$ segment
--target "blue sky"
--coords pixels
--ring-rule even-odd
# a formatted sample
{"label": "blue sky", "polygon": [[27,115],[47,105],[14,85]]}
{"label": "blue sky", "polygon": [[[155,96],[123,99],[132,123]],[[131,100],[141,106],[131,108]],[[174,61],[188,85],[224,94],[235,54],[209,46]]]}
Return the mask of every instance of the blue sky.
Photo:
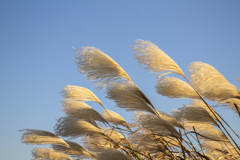
{"label": "blue sky", "polygon": [[[157,82],[156,76],[140,67],[134,57],[130,47],[136,39],[149,40],[163,50],[178,64],[188,77],[188,65],[193,62],[200,61],[210,64],[226,77],[229,82],[239,87],[239,83],[233,78],[240,78],[239,70],[240,66],[240,1],[235,0],[229,1],[225,0],[199,1],[181,1],[177,0],[163,1],[151,0],[94,1],[74,0],[70,1],[56,0],[49,1],[11,0],[1,0],[0,6],[0,111],[1,130],[0,134],[1,146],[0,144],[1,159],[31,159],[31,149],[37,147],[20,143],[22,133],[18,131],[25,128],[52,131],[57,119],[64,115],[61,111],[61,88],[67,85],[76,85],[88,88],[94,92],[107,108],[115,111],[122,115],[127,121],[131,121],[132,112],[128,113],[121,109],[115,107],[115,103],[105,98],[104,89],[100,91],[93,88],[93,83],[86,80],[85,76],[77,72],[77,66],[74,62],[75,51],[70,47],[73,46],[78,49],[85,46],[94,46],[110,56],[129,74],[131,78],[148,97],[157,109],[170,113],[172,108],[176,109],[190,102],[185,99],[170,99],[157,94],[154,87]],[[230,110],[220,108],[216,109],[233,127],[240,135],[239,118]],[[89,104],[101,113],[103,108],[94,103]]]}

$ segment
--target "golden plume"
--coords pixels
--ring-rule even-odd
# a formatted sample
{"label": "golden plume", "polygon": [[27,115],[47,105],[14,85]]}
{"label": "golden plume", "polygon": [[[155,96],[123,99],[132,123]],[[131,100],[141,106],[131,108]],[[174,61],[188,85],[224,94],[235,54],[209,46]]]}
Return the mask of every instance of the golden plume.
{"label": "golden plume", "polygon": [[172,77],[166,76],[168,77],[160,77],[158,80],[157,85],[155,88],[157,89],[157,93],[162,94],[160,95],[166,96],[170,98],[187,98],[200,99],[200,98],[194,89],[187,83],[179,79]]}
{"label": "golden plume", "polygon": [[67,146],[69,145],[63,140],[54,134],[50,132],[41,130],[28,129],[20,130],[21,131],[25,131],[25,133],[23,133],[21,141],[22,141],[22,143],[30,144],[34,145],[39,144],[45,145],[46,144],[55,144]]}
{"label": "golden plume", "polygon": [[79,118],[71,117],[62,117],[58,119],[54,129],[57,136],[58,135],[65,137],[75,138],[89,134],[102,134],[102,132],[100,129],[88,122],[80,119]]}
{"label": "golden plume", "polygon": [[184,74],[180,67],[165,53],[155,45],[149,41],[143,40],[136,40],[134,43],[133,49],[135,57],[138,61],[140,65],[141,66],[147,70],[160,76],[162,75],[161,72],[171,73],[175,73],[184,76]]}
{"label": "golden plume", "polygon": [[67,98],[62,101],[62,111],[63,111],[69,116],[74,117],[85,120],[92,120],[99,121],[107,123],[107,121],[102,117],[103,116],[87,104],[85,102],[76,100],[76,99]]}
{"label": "golden plume", "polygon": [[240,98],[240,93],[236,87],[227,81],[223,75],[218,72],[215,68],[208,64],[201,62],[195,62],[191,64],[190,64],[189,68],[190,76],[191,81],[195,88],[206,98],[210,100],[219,102],[223,100],[225,100],[229,98]]}
{"label": "golden plume", "polygon": [[[111,123],[114,123],[113,120],[119,125],[125,126],[125,127],[129,128],[128,124],[127,123],[122,116],[115,112],[110,110],[105,111],[107,110],[105,110],[102,114],[105,119],[106,120]],[[110,117],[109,115],[110,113]]]}
{"label": "golden plume", "polygon": [[67,85],[65,88],[64,86],[62,92],[65,98],[71,98],[76,99],[82,101],[93,101],[99,103],[101,106],[102,104],[102,103],[93,92],[86,88],[77,86]]}
{"label": "golden plume", "polygon": [[110,57],[98,49],[93,47],[84,47],[79,51],[74,48],[77,52],[78,53],[78,57],[76,59],[76,64],[77,62],[79,68],[79,72],[84,74],[87,78],[89,80],[94,82],[101,89],[107,85],[108,85],[117,80],[121,79],[125,79],[131,81],[131,80],[127,73],[122,69],[120,65],[119,65]]}
{"label": "golden plume", "polygon": [[[52,148],[55,150],[53,151],[60,152],[71,155],[75,155],[76,153],[82,157],[84,158],[84,156],[91,158],[95,157],[96,156],[92,153],[91,153],[85,149],[80,145],[78,143],[71,141],[66,141],[68,140],[64,141],[69,144],[68,145],[73,149],[72,151],[70,148],[60,145],[52,145]],[[75,152],[73,152],[74,149]]]}
{"label": "golden plume", "polygon": [[72,158],[68,155],[64,153],[58,152],[56,152],[52,149],[48,148],[36,148],[32,150],[32,154],[35,159],[43,159],[58,160],[72,160]]}

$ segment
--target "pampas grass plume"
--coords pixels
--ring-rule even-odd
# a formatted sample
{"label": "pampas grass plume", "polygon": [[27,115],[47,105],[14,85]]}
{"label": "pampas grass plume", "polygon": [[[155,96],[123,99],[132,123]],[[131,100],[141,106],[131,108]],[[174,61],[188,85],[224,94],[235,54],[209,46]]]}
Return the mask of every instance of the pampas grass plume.
{"label": "pampas grass plume", "polygon": [[54,134],[50,132],[41,130],[27,129],[23,130],[19,130],[21,131],[25,131],[25,133],[23,133],[21,141],[23,142],[21,143],[32,144],[32,145],[39,144],[43,144],[41,145],[48,144],[57,144],[67,146],[69,145],[63,140]]}
{"label": "pampas grass plume", "polygon": [[78,143],[71,141],[66,141],[68,140],[64,141],[76,152],[73,152],[70,148],[60,145],[52,145],[52,147],[54,150],[55,151],[64,153],[72,155],[75,155],[76,153],[82,157],[82,156],[86,156],[90,158],[94,157],[94,154],[91,153],[85,149],[80,145]]}
{"label": "pampas grass plume", "polygon": [[175,73],[184,76],[184,74],[180,67],[165,53],[155,45],[149,41],[143,40],[137,40],[134,42],[134,46],[132,47],[134,52],[135,58],[136,59],[138,60],[139,64],[147,70],[151,72],[156,74],[160,74],[162,72],[166,71],[169,73]]}
{"label": "pampas grass plume", "polygon": [[166,76],[168,77],[161,77],[158,79],[157,86],[155,87],[157,91],[157,93],[170,98],[185,98],[200,99],[200,98],[196,92],[190,85],[183,81],[179,79],[172,77]]}
{"label": "pampas grass plume", "polygon": [[132,160],[129,156],[123,153],[116,149],[110,148],[106,148],[108,149],[105,149],[99,153],[97,155],[97,160]]}
{"label": "pampas grass plume", "polygon": [[[129,128],[128,124],[127,123],[122,116],[115,112],[110,110],[104,110],[104,112],[102,114],[105,119],[109,122],[112,123],[114,123],[113,120],[117,123],[116,124],[124,126],[128,128]],[[109,115],[110,113],[110,117]]]}
{"label": "pampas grass plume", "polygon": [[116,63],[113,59],[98,49],[93,47],[84,47],[80,49],[82,50],[77,50],[74,48],[77,52],[78,53],[78,57],[76,59],[76,64],[77,62],[79,68],[79,72],[84,74],[87,78],[89,80],[94,82],[101,89],[107,85],[108,85],[117,80],[121,79],[125,79],[129,81],[131,81],[131,80],[127,73],[122,69],[120,65]]}
{"label": "pampas grass plume", "polygon": [[72,158],[68,155],[60,152],[56,152],[52,149],[48,148],[36,148],[32,150],[32,154],[35,159],[43,159],[58,160],[72,160]]}
{"label": "pampas grass plume", "polygon": [[218,72],[215,68],[208,64],[201,62],[193,62],[189,67],[190,77],[191,81],[198,91],[206,98],[210,100],[219,102],[220,101],[230,98],[240,98],[240,93],[236,87],[227,81],[223,75]]}
{"label": "pampas grass plume", "polygon": [[151,107],[150,108],[149,104],[144,98],[137,88],[130,82],[124,81],[120,81],[122,82],[115,83],[110,86],[107,91],[107,98],[114,100],[118,107],[122,108],[126,108],[127,111],[146,111],[151,113],[155,113]]}
{"label": "pampas grass plume", "polygon": [[82,101],[79,101],[75,99],[67,98],[62,101],[62,111],[63,111],[69,116],[74,117],[85,120],[92,120],[99,121],[107,123],[107,121],[103,118],[101,114],[100,114],[95,110],[89,106],[89,105]]}
{"label": "pampas grass plume", "polygon": [[77,86],[67,85],[65,88],[64,86],[62,92],[65,98],[71,98],[76,99],[82,101],[93,101],[99,103],[101,106],[102,104],[102,103],[96,96],[93,92],[86,88]]}
{"label": "pampas grass plume", "polygon": [[102,132],[100,129],[88,122],[74,117],[62,117],[58,119],[54,129],[57,136],[58,135],[65,137],[75,138],[89,134],[102,134]]}

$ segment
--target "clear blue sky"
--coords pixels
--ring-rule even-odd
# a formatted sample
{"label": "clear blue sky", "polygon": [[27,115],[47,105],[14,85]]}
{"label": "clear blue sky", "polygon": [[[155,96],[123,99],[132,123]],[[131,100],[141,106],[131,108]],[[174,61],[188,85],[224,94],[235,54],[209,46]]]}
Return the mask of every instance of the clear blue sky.
{"label": "clear blue sky", "polygon": [[[229,82],[239,87],[239,83],[233,78],[240,78],[240,1],[235,0],[227,1],[218,0],[206,1],[152,0],[91,1],[77,0],[66,1],[60,0],[43,1],[17,0],[0,0],[0,7],[0,123],[1,128],[0,135],[0,147],[1,159],[8,160],[16,159],[21,160],[31,159],[31,149],[37,147],[20,143],[22,133],[18,131],[25,128],[52,131],[57,119],[64,115],[61,111],[61,88],[67,85],[77,85],[91,89],[99,98],[107,108],[115,111],[122,115],[127,121],[131,120],[132,112],[126,114],[124,110],[115,107],[115,103],[105,98],[104,89],[100,91],[92,88],[93,83],[86,80],[85,76],[77,72],[77,66],[74,62],[75,51],[70,47],[73,46],[78,49],[85,46],[94,46],[110,56],[129,74],[131,78],[148,97],[158,109],[170,113],[172,108],[176,109],[184,104],[188,104],[190,100],[169,99],[157,94],[154,87],[157,82],[156,76],[140,67],[132,54],[130,46],[137,39],[149,40],[168,54],[182,69],[188,77],[188,66],[191,62],[202,61],[213,66],[226,77]],[[233,126],[240,135],[239,120],[233,111],[220,108],[216,110]],[[93,108],[101,112],[101,107],[94,103],[90,103]]]}

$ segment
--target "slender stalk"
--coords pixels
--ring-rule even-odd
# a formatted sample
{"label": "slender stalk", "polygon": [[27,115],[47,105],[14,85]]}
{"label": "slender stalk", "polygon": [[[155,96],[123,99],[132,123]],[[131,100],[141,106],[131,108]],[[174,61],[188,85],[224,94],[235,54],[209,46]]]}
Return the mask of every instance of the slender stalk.
{"label": "slender stalk", "polygon": [[[189,142],[184,141],[189,145],[192,145],[190,147],[194,150],[195,150],[196,153],[197,151],[193,144],[192,143],[192,142],[188,136],[187,135],[186,133],[185,135],[187,138]],[[188,144],[189,143],[191,144]]]}
{"label": "slender stalk", "polygon": [[204,152],[201,144],[197,134],[196,133],[197,133],[194,126],[193,125],[193,129],[195,133],[197,140],[197,142],[198,142],[200,147],[203,154],[204,155],[206,154]]}
{"label": "slender stalk", "polygon": [[[202,144],[200,144],[214,159],[217,159],[211,154],[213,153],[209,152],[209,150],[205,148]],[[192,137],[193,138],[197,141],[195,137],[194,136],[190,134]],[[202,156],[205,156],[206,159],[209,159],[208,157],[204,155]],[[208,158],[206,158],[206,157],[207,157]]]}
{"label": "slender stalk", "polygon": [[226,143],[224,143],[233,156],[235,155],[233,153]]}
{"label": "slender stalk", "polygon": [[[165,141],[167,140],[161,139],[162,141],[166,143],[166,145],[170,148],[168,150],[172,152],[170,152],[174,159],[176,159],[174,154],[172,153],[174,153],[173,148],[172,149],[169,145],[169,142]],[[176,151],[178,151],[177,149]]]}
{"label": "slender stalk", "polygon": [[224,121],[225,124],[234,132],[236,136],[240,139],[240,137],[230,126],[217,112],[215,113],[220,117],[222,121]]}

